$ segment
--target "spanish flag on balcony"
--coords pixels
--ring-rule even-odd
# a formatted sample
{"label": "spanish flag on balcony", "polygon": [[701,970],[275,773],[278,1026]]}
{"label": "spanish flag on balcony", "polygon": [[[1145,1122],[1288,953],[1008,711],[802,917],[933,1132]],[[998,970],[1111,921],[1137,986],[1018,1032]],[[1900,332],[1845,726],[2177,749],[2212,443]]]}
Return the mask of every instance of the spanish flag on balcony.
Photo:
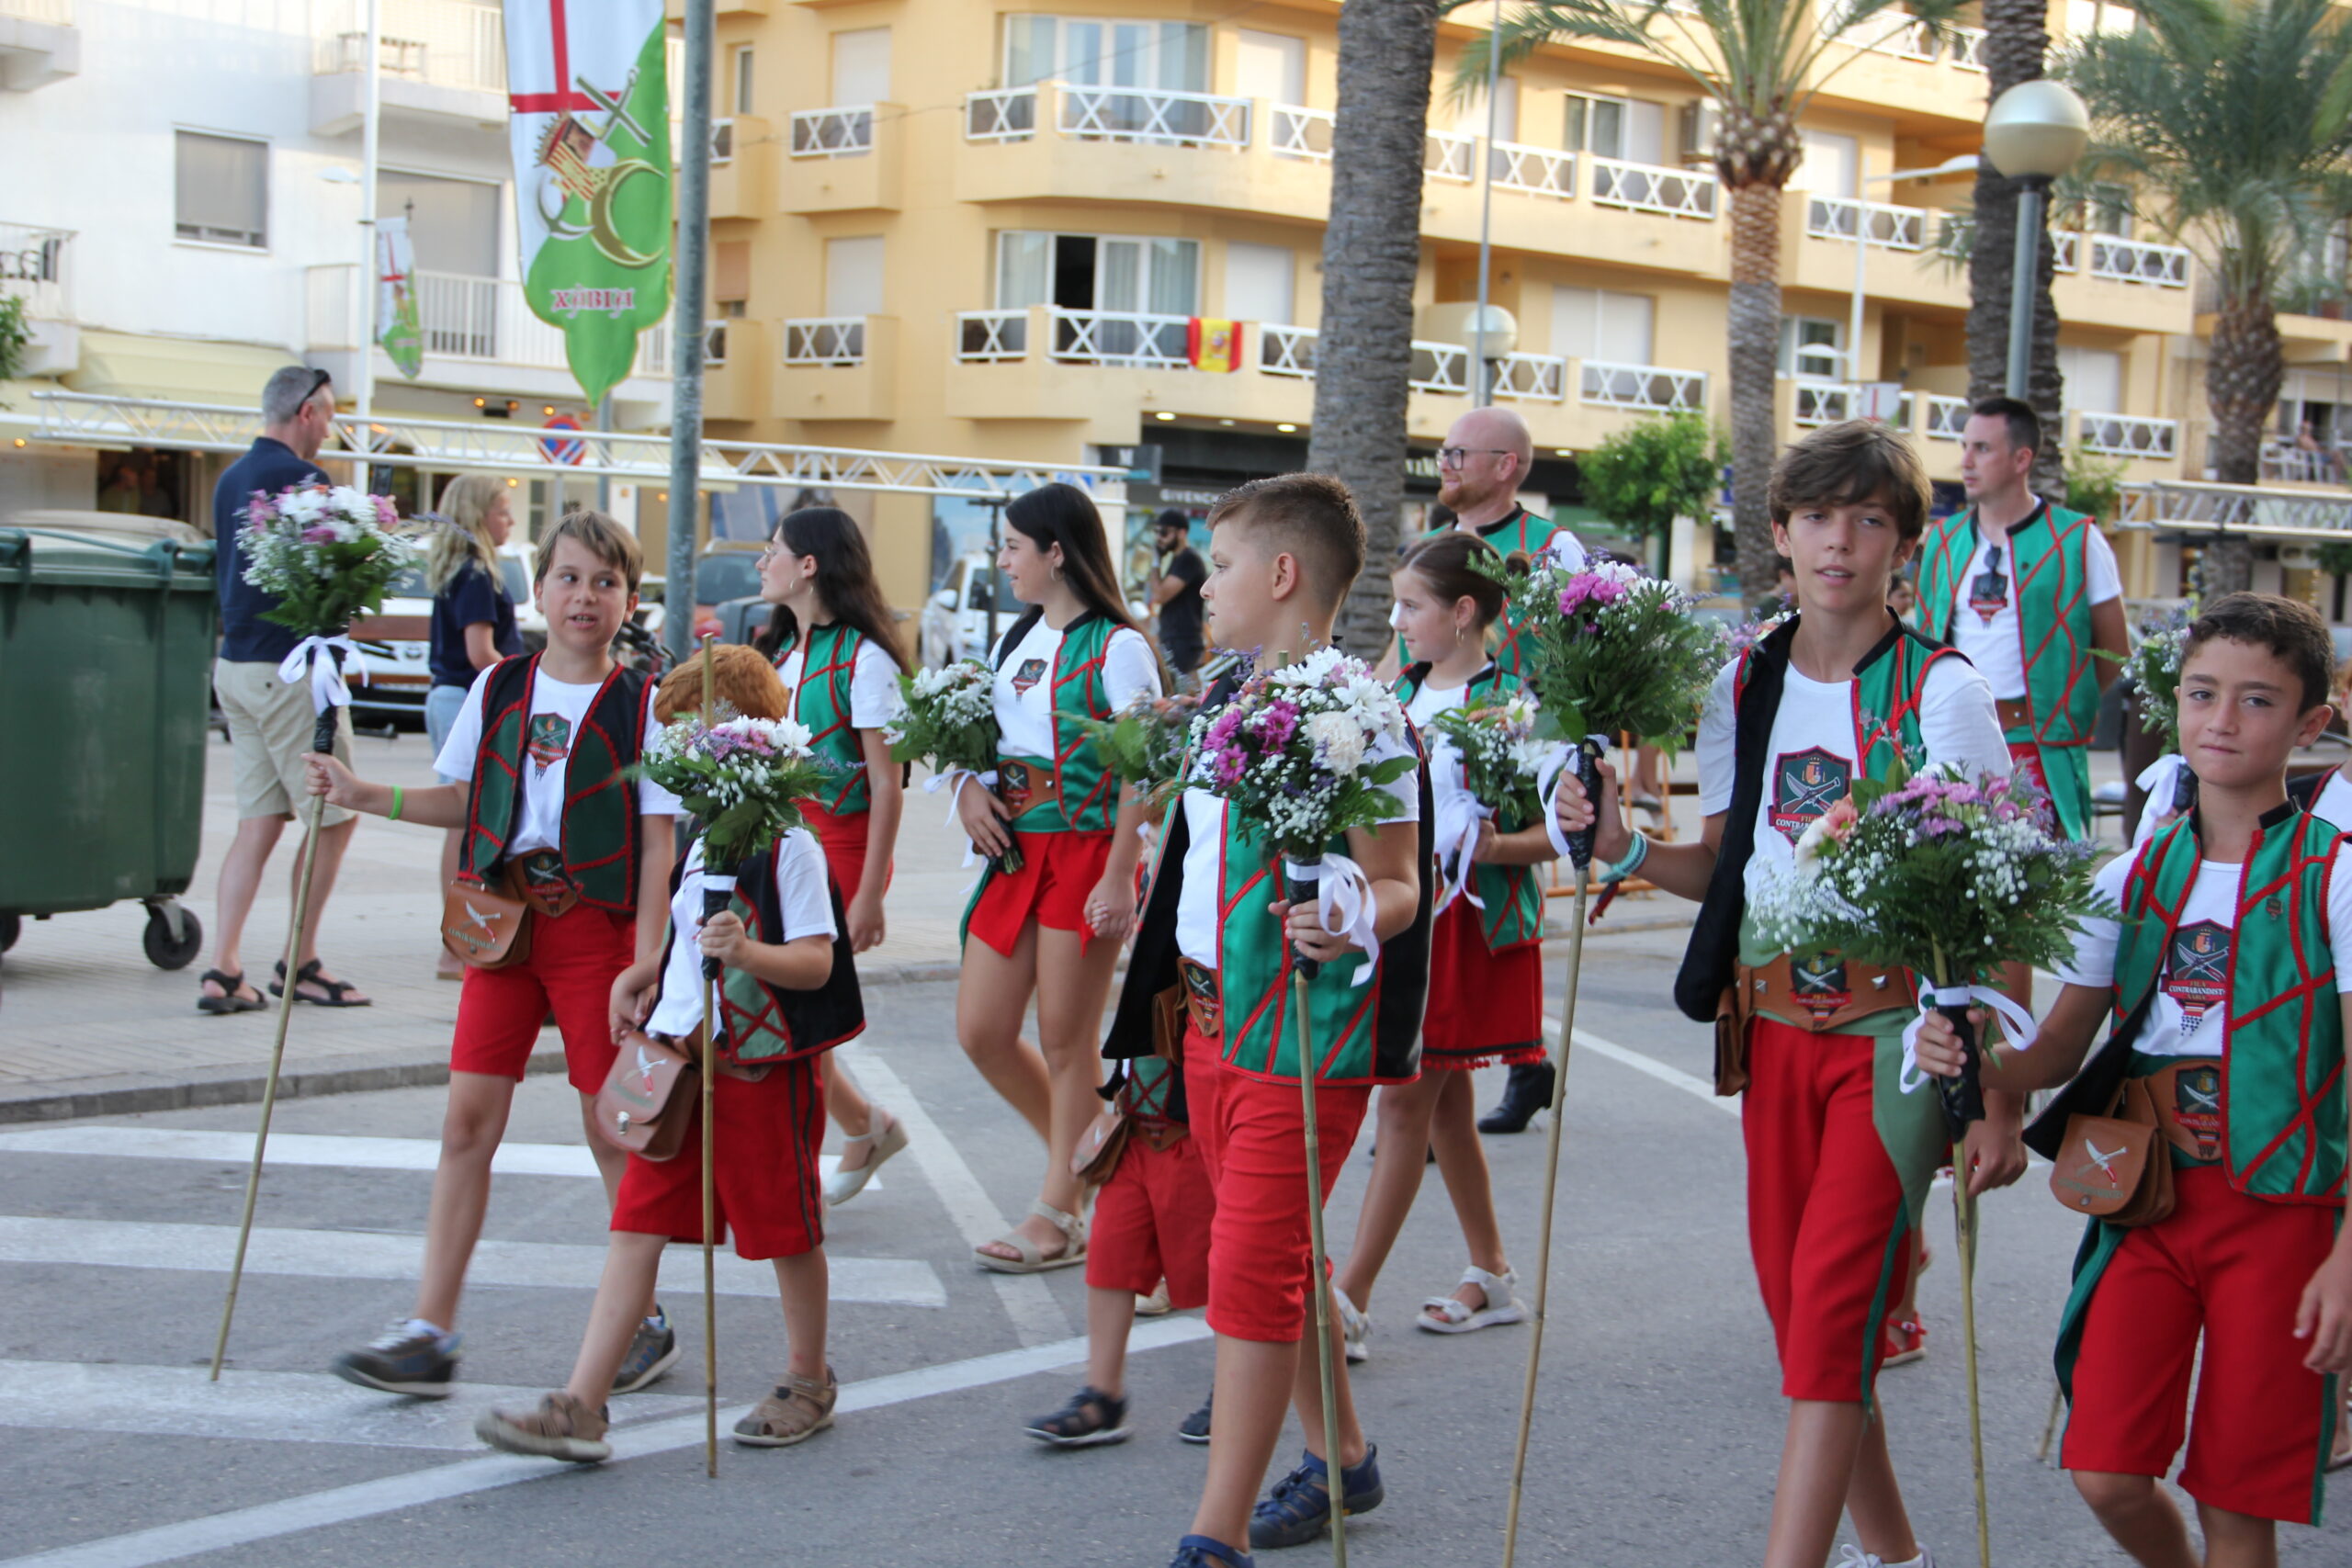
{"label": "spanish flag on balcony", "polygon": [[1238,368],[1240,355],[1241,324],[1233,320],[1190,318],[1187,326],[1187,355],[1193,368],[1204,372],[1231,372]]}

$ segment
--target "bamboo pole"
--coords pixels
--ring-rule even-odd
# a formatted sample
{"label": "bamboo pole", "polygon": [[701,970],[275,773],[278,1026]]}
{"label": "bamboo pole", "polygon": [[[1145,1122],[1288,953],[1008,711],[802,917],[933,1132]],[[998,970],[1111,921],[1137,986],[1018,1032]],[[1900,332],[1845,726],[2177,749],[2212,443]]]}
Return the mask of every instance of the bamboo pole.
{"label": "bamboo pole", "polygon": [[[1336,1377],[1330,1320],[1330,1288],[1328,1280],[1324,1201],[1320,1173],[1318,1124],[1308,980],[1314,970],[1313,961],[1300,958],[1293,971],[1293,1002],[1296,1018],[1311,1251],[1310,1287],[1313,1292],[1316,1348],[1324,1430],[1333,1561],[1337,1568],[1346,1568],[1344,1469],[1340,1451]],[[1315,897],[1311,886],[1293,884],[1293,902]]]}
{"label": "bamboo pole", "polygon": [[1986,1472],[1983,1437],[1974,1294],[1976,1221],[1974,1199],[1967,1192],[1968,1171],[1963,1140],[1956,1137],[1952,1145],[1952,1184],[1956,1234],[1962,1289],[1963,1346],[1980,1568],[1991,1568]]}
{"label": "bamboo pole", "polygon": [[[705,993],[700,1029],[701,1083],[700,1088],[700,1183],[706,1391],[706,1467],[708,1477],[718,1476],[718,1452],[715,1260],[714,1236],[716,1219],[714,1143],[717,1019],[720,1000],[719,964],[707,957],[702,966]],[[717,722],[714,653],[715,636],[706,635],[702,639],[702,715],[705,725]],[[705,886],[706,919],[713,899],[710,890]],[[709,846],[706,838],[705,852],[707,874]]]}

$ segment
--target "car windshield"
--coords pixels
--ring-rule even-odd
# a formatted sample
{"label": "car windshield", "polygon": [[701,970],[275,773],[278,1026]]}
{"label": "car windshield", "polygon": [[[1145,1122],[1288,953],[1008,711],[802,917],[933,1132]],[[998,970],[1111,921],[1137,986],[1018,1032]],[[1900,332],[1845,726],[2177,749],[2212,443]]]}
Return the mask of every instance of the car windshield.
{"label": "car windshield", "polygon": [[532,598],[532,585],[521,561],[514,557],[501,557],[499,563],[500,576],[510,598],[518,604],[526,603]]}
{"label": "car windshield", "polygon": [[424,570],[422,565],[408,567],[388,585],[385,593],[386,599],[429,599],[433,596],[426,584]]}
{"label": "car windshield", "polygon": [[706,555],[695,565],[695,598],[698,604],[716,604],[735,599],[757,596],[760,592],[759,560],[755,554],[732,552]]}

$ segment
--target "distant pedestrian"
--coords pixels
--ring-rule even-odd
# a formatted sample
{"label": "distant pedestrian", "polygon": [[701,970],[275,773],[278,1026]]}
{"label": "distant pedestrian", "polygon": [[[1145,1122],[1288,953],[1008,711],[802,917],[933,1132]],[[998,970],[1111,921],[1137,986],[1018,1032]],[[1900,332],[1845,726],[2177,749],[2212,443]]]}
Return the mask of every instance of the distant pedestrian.
{"label": "distant pedestrian", "polygon": [[1201,587],[1207,578],[1206,565],[1189,541],[1191,520],[1185,512],[1169,507],[1156,516],[1153,526],[1159,563],[1152,601],[1158,617],[1159,639],[1171,671],[1181,678],[1196,671],[1205,649]]}
{"label": "distant pedestrian", "polygon": [[[201,976],[198,1010],[209,1014],[263,1010],[267,1001],[244,976],[240,947],[263,872],[298,799],[308,794],[300,756],[310,750],[315,720],[308,678],[286,682],[277,668],[300,641],[294,631],[263,618],[279,601],[245,581],[238,535],[253,496],[329,479],[312,461],[332,426],[335,406],[328,372],[292,365],[273,373],[261,394],[264,433],[217,482],[212,509],[222,634],[213,689],[232,743],[239,828],[220,867],[213,965]],[[326,972],[316,953],[316,932],[354,829],[354,813],[329,803],[321,816],[305,926],[297,951],[293,998],[329,1007],[366,1006],[372,999]],[[335,756],[347,764],[351,750],[348,709],[338,712]],[[287,978],[281,960],[269,992],[279,995]]]}
{"label": "distant pedestrian", "polygon": [[[525,650],[513,598],[499,572],[497,553],[511,533],[513,518],[505,482],[494,476],[477,474],[453,478],[442,490],[439,505],[446,525],[432,538],[425,563],[425,585],[434,597],[429,629],[429,659],[432,679],[425,704],[425,721],[431,747],[436,758],[465,704],[467,694],[481,671]],[[445,836],[440,870],[443,887],[457,876],[462,829],[451,829]],[[463,964],[444,948],[436,970],[437,978],[458,982],[463,978]],[[451,775],[436,774],[442,784],[460,782]]]}

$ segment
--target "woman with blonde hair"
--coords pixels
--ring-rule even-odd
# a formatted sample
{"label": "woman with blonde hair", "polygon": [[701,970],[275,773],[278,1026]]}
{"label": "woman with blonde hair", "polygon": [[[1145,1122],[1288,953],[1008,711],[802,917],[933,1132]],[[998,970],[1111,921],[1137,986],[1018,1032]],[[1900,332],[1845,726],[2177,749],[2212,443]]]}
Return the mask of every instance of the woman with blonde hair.
{"label": "woman with blonde hair", "polygon": [[[450,479],[440,493],[441,525],[433,535],[425,558],[425,584],[433,598],[429,638],[432,682],[424,707],[428,735],[436,757],[480,670],[524,650],[514,601],[498,572],[497,553],[514,525],[506,482],[493,475],[469,474]],[[457,875],[461,829],[447,831],[441,857],[442,886]],[[445,949],[435,972],[440,979],[462,980],[463,965]]]}

